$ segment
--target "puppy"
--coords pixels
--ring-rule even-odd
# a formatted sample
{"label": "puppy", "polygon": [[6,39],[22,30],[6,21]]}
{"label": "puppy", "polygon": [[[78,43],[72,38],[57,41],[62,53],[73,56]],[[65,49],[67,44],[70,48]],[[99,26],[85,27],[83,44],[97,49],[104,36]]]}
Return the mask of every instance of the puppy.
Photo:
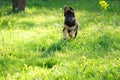
{"label": "puppy", "polygon": [[66,40],[67,38],[67,34],[69,34],[70,38],[75,39],[77,35],[78,31],[78,24],[76,18],[75,20],[75,15],[74,11],[72,7],[64,7],[64,15],[65,19],[64,24],[63,35],[63,39]]}

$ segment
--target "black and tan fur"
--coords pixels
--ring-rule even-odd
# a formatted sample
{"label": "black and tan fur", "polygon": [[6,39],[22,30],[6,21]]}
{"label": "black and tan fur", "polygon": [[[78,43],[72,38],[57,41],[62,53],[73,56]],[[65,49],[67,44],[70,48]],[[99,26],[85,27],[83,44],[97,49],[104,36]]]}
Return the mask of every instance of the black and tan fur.
{"label": "black and tan fur", "polygon": [[64,7],[64,15],[65,19],[64,24],[63,35],[63,39],[66,40],[67,38],[68,33],[70,37],[70,38],[75,39],[77,35],[78,31],[78,24],[76,18],[75,20],[75,15],[74,11],[72,7]]}

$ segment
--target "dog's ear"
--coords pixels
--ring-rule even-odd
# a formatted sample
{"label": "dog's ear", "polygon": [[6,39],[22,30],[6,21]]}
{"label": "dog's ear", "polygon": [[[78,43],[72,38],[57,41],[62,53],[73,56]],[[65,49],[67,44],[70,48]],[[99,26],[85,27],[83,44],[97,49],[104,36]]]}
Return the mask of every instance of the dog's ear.
{"label": "dog's ear", "polygon": [[68,8],[74,12],[74,9],[71,7]]}
{"label": "dog's ear", "polygon": [[74,9],[71,7],[68,8],[72,11],[74,18],[75,16]]}
{"label": "dog's ear", "polygon": [[68,9],[68,7],[66,5],[64,8],[64,14]]}

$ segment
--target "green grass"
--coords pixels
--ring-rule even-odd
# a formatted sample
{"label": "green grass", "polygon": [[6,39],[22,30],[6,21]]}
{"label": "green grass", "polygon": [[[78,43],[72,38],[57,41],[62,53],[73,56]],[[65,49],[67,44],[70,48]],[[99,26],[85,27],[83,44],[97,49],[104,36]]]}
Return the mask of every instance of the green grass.
{"label": "green grass", "polygon": [[[0,80],[120,80],[120,21],[120,7],[119,5],[120,1],[116,2],[117,1],[108,1],[110,7],[106,11],[101,9],[98,1],[90,0],[92,1],[86,0],[79,0],[73,1],[61,0],[63,1],[56,0],[52,1],[52,0],[45,1],[39,0],[27,0],[27,4],[25,12],[20,12],[15,14],[11,12],[12,8],[11,4],[9,0],[2,0],[0,6]],[[77,20],[79,24],[79,32],[77,37],[74,41],[69,38],[65,41],[62,39],[63,35],[64,19],[63,14],[63,10],[60,10],[66,5],[74,7]]]}

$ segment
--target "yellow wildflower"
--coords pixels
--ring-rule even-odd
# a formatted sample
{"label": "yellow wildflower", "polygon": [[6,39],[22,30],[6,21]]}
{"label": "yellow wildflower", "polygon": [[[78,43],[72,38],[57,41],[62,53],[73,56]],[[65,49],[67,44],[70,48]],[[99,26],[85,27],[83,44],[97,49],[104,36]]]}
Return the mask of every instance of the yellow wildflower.
{"label": "yellow wildflower", "polygon": [[101,7],[105,10],[107,10],[107,9],[109,6],[109,4],[104,0],[100,0],[99,3]]}

